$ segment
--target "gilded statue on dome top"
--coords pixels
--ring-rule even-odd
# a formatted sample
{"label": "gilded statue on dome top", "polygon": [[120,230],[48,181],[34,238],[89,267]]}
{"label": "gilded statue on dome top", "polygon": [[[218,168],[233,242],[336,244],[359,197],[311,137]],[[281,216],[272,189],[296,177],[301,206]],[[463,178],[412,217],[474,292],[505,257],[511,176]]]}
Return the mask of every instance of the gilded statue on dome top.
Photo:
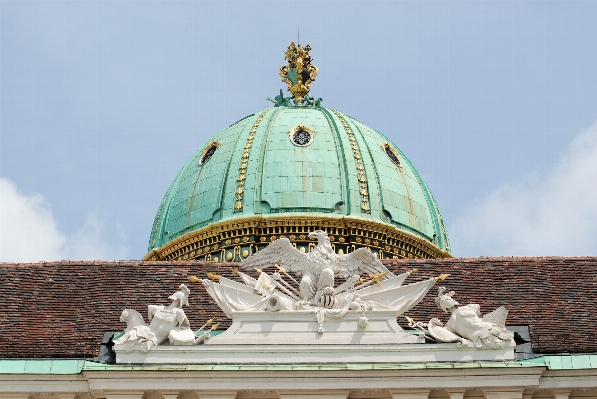
{"label": "gilded statue on dome top", "polygon": [[285,53],[285,59],[288,61],[288,65],[282,66],[279,71],[281,77],[283,82],[287,83],[288,88],[294,99],[294,103],[298,105],[303,103],[310,89],[310,84],[315,78],[318,73],[318,67],[311,65],[312,59],[309,53],[311,49],[310,45],[303,46],[292,42]]}

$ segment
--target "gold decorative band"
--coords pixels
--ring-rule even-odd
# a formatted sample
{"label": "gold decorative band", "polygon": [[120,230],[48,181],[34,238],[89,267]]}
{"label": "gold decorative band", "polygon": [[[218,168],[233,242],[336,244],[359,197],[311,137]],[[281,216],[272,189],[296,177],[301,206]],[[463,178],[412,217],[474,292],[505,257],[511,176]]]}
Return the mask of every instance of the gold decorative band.
{"label": "gold decorative band", "polygon": [[350,217],[312,216],[273,216],[254,216],[219,222],[178,238],[158,249],[154,249],[145,256],[144,260],[192,260],[239,261],[264,248],[271,242],[279,238],[288,238],[294,246],[303,252],[308,252],[317,244],[308,238],[308,233],[315,230],[324,230],[328,233],[335,251],[340,254],[348,253],[362,247],[368,248],[380,258],[386,259],[399,258],[439,258],[452,257],[449,253],[441,250],[429,241],[399,229],[389,224]]}
{"label": "gold decorative band", "polygon": [[357,172],[360,189],[359,191],[361,196],[361,208],[363,212],[370,212],[369,200],[368,183],[364,166],[363,167],[362,159],[358,145],[356,141],[353,133],[349,126],[343,117],[339,112],[332,110],[333,113],[339,118],[350,141],[356,163]]}
{"label": "gold decorative band", "polygon": [[237,180],[237,185],[235,193],[235,200],[234,211],[242,211],[243,207],[244,187],[244,181],[246,178],[246,174],[245,174],[248,163],[253,140],[258,127],[262,120],[264,116],[269,110],[266,110],[259,115],[252,128],[246,142],[241,159]]}

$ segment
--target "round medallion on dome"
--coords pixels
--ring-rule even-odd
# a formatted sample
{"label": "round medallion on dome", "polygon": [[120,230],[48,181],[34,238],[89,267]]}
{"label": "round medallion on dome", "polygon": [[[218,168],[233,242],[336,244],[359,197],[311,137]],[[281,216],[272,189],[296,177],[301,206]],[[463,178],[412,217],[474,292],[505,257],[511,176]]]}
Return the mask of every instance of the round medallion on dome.
{"label": "round medallion on dome", "polygon": [[300,124],[295,127],[289,130],[290,141],[291,140],[293,144],[303,147],[307,146],[311,144],[314,138],[315,130],[303,124]]}

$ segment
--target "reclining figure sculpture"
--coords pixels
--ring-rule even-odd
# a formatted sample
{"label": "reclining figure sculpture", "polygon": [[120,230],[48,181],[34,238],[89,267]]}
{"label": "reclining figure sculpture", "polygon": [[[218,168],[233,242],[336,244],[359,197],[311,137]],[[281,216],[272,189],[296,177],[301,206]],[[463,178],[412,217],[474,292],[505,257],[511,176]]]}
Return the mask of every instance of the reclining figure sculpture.
{"label": "reclining figure sculpture", "polygon": [[445,287],[439,287],[437,297],[435,301],[439,308],[452,315],[445,326],[438,318],[432,318],[428,324],[417,322],[407,317],[410,326],[423,332],[427,337],[438,342],[459,342],[459,347],[475,347],[481,349],[501,349],[515,344],[513,338],[505,327],[505,323],[508,311],[502,306],[481,318],[480,308],[479,304],[469,304],[462,307],[453,297],[454,291],[446,292]]}
{"label": "reclining figure sculpture", "polygon": [[188,305],[188,297],[191,291],[182,283],[177,291],[168,298],[173,302],[167,308],[162,305],[148,305],[148,313],[149,325],[146,324],[141,314],[133,309],[126,309],[121,313],[120,321],[127,323],[127,327],[124,331],[124,334],[113,341],[115,345],[124,345],[126,353],[135,350],[146,352],[158,345],[162,344],[168,340],[171,345],[195,345],[201,343],[211,335],[207,331],[197,338],[191,327],[182,307]]}

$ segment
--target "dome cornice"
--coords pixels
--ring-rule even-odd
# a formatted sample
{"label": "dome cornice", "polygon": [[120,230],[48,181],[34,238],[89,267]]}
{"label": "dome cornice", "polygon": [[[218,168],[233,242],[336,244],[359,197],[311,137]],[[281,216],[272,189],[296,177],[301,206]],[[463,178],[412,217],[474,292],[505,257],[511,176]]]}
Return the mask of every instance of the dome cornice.
{"label": "dome cornice", "polygon": [[330,214],[326,215],[307,214],[291,215],[270,214],[261,216],[242,217],[215,223],[181,236],[159,248],[151,250],[142,260],[176,260],[201,259],[219,261],[239,261],[260,250],[276,238],[287,238],[298,248],[308,252],[315,243],[308,238],[308,232],[316,230],[325,230],[329,235],[336,252],[347,253],[359,248],[368,248],[380,258],[385,259],[418,258],[443,258],[452,257],[449,253],[440,249],[425,239],[397,228],[390,224],[354,217]]}

